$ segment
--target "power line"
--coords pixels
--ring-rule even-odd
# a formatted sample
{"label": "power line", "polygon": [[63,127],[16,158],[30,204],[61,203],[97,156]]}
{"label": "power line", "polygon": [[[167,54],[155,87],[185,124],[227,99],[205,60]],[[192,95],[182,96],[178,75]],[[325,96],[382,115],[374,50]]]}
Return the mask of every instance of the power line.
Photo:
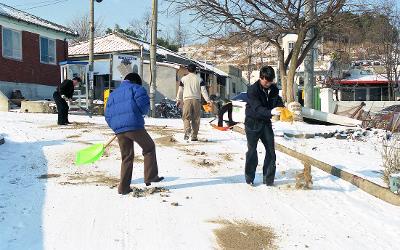
{"label": "power line", "polygon": [[56,0],[49,0],[45,1],[40,1],[24,3],[24,4],[13,5],[13,7],[18,7],[30,5],[34,5],[48,3],[54,2]]}
{"label": "power line", "polygon": [[39,8],[48,6],[53,5],[60,4],[58,3],[63,3],[68,1],[70,0],[54,0],[51,2],[49,2],[46,4],[39,5],[23,9],[25,10],[29,10]]}

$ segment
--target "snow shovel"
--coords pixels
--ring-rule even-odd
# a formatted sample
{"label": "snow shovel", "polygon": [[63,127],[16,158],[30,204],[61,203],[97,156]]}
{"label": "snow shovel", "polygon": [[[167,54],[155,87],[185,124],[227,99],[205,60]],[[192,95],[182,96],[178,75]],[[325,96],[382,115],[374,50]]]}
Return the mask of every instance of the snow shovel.
{"label": "snow shovel", "polygon": [[92,118],[92,114],[91,113],[88,109],[78,105],[78,107],[82,110],[91,118]]}
{"label": "snow shovel", "polygon": [[112,141],[116,138],[116,134],[105,144],[95,144],[88,147],[77,152],[75,164],[77,165],[81,165],[85,164],[92,163],[100,159],[103,154],[106,147],[110,145]]}

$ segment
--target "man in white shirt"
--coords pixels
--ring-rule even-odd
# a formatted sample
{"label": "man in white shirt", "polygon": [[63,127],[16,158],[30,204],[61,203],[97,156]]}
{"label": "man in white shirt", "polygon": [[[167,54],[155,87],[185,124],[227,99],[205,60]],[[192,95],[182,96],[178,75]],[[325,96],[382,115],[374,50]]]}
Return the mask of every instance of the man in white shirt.
{"label": "man in white shirt", "polygon": [[178,106],[183,102],[183,110],[182,117],[184,124],[184,133],[185,131],[184,139],[187,140],[189,139],[189,135],[191,135],[191,141],[196,141],[199,139],[197,137],[199,129],[200,122],[201,100],[201,94],[208,103],[210,103],[210,101],[206,88],[204,81],[196,74],[196,65],[192,64],[188,64],[188,69],[189,73],[181,79],[176,99],[177,101],[176,105]]}

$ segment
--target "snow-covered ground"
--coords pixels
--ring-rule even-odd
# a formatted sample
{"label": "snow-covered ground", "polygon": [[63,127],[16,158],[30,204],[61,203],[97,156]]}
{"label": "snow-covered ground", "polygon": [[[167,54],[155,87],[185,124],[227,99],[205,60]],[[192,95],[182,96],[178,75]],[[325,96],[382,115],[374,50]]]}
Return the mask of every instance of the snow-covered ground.
{"label": "snow-covered ground", "polygon": [[[78,167],[73,164],[76,151],[92,143],[102,143],[112,136],[112,132],[106,125],[103,117],[70,116],[70,120],[78,123],[68,126],[55,127],[56,115],[8,113],[0,112],[0,132],[5,138],[6,143],[0,146],[0,249],[212,249],[219,247],[213,230],[221,226],[211,222],[216,220],[245,221],[271,227],[277,235],[276,245],[282,249],[397,249],[400,244],[400,208],[384,202],[358,189],[348,183],[312,167],[313,187],[310,191],[293,189],[295,173],[303,168],[300,162],[277,151],[277,174],[275,187],[267,187],[261,184],[262,174],[259,165],[255,188],[245,184],[243,175],[246,146],[245,136],[232,131],[223,132],[210,128],[207,119],[202,120],[199,137],[204,140],[197,142],[185,142],[183,137],[181,120],[163,119],[146,119],[147,128],[156,143],[160,175],[167,177],[164,181],[153,186],[167,188],[169,192],[156,192],[145,197],[124,196],[118,195],[115,186],[119,176],[120,158],[118,144],[114,141],[101,160],[94,164]],[[276,140],[285,145],[347,170],[380,182],[379,174],[381,161],[379,150],[379,137],[371,135],[366,138],[367,142],[317,138],[313,139],[289,139],[277,136]],[[140,149],[136,144],[132,186],[143,189],[143,160]],[[326,131],[326,127],[301,124],[293,125],[274,123],[276,132],[288,129],[306,131],[317,129]],[[264,150],[261,144],[258,149],[262,158]]]}

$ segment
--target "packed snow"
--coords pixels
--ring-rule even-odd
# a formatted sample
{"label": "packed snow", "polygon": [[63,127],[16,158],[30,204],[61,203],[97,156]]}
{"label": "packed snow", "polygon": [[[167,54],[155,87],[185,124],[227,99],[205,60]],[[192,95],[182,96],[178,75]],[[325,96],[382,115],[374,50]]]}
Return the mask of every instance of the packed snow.
{"label": "packed snow", "polygon": [[[76,152],[94,143],[103,143],[114,135],[102,117],[70,116],[71,126],[56,126],[56,114],[29,114],[10,112],[0,112],[0,132],[6,141],[0,148],[0,249],[213,249],[221,247],[215,230],[222,226],[214,221],[243,221],[271,228],[276,235],[275,245],[281,249],[397,249],[400,244],[400,208],[389,204],[362,191],[351,184],[312,167],[313,186],[311,190],[298,190],[294,188],[296,172],[302,170],[301,162],[277,151],[277,174],[274,188],[262,185],[262,168],[260,159],[254,188],[244,182],[244,167],[246,147],[246,136],[233,131],[217,131],[208,124],[209,119],[202,119],[198,142],[183,141],[182,121],[178,119],[146,119],[146,128],[155,141],[160,175],[165,177],[165,181],[151,185],[152,189],[146,188],[143,182],[143,159],[140,148],[135,144],[135,159],[132,184],[137,190],[134,194],[118,195],[116,187],[119,178],[120,156],[118,144],[115,140],[97,163],[77,167],[73,164]],[[302,123],[286,124],[274,123],[276,141],[311,156],[384,185],[381,180],[380,133],[372,132],[361,140],[340,140],[333,138],[294,139],[286,137],[283,132],[288,130],[310,132],[342,130],[346,128],[310,125]],[[264,148],[259,144],[259,159],[263,158]]]}

